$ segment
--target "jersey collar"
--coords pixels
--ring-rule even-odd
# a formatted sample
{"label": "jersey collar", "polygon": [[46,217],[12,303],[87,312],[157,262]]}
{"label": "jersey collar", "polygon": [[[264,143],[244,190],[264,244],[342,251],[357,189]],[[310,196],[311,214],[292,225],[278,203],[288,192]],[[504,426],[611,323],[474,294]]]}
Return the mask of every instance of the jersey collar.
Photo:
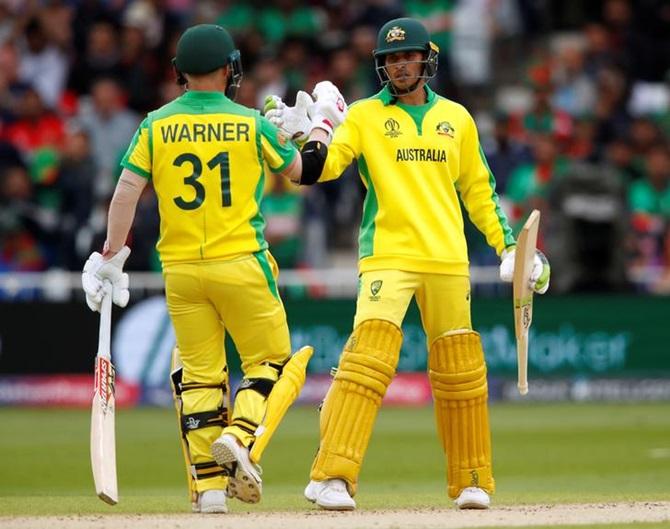
{"label": "jersey collar", "polygon": [[224,101],[228,100],[227,96],[223,93],[218,91],[191,91],[189,90],[182,94],[181,98],[186,100],[199,101],[207,100]]}
{"label": "jersey collar", "polygon": [[[397,103],[397,97],[391,94],[387,84],[382,89],[376,96],[380,99],[385,106]],[[423,86],[426,93],[426,103],[424,104],[431,103],[435,99],[436,95],[427,84]]]}

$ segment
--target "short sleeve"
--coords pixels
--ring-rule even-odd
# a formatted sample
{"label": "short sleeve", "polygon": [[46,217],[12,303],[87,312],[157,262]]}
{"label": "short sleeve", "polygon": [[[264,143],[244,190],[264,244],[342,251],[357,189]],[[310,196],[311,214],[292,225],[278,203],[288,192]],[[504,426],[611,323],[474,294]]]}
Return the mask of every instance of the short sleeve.
{"label": "short sleeve", "polygon": [[150,179],[151,175],[152,159],[149,139],[148,118],[145,118],[140,125],[133,138],[126,152],[121,161],[121,166],[145,178]]}
{"label": "short sleeve", "polygon": [[279,131],[279,129],[263,116],[260,116],[260,123],[261,145],[263,156],[269,167],[272,172],[277,173],[282,171],[293,162],[298,151],[291,141]]}

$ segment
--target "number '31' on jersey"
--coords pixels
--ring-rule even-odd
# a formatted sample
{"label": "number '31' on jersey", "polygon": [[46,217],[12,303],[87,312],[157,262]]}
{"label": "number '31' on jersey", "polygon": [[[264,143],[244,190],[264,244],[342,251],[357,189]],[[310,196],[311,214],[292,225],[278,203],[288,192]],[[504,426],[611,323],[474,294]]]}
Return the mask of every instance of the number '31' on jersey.
{"label": "number '31' on jersey", "polygon": [[157,110],[149,113],[138,129],[121,163],[123,167],[141,176],[152,179],[158,199],[160,219],[160,235],[157,246],[162,263],[226,259],[267,249],[263,233],[265,223],[260,210],[265,178],[264,169],[265,162],[272,171],[279,172],[292,162],[297,153],[295,147],[281,136],[278,129],[256,111],[235,103],[219,92],[190,91]]}

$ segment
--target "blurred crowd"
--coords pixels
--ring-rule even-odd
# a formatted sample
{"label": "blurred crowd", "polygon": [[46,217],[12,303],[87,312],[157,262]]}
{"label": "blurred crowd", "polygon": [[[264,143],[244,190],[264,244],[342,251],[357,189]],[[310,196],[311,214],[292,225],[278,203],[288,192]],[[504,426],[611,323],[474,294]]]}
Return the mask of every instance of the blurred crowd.
{"label": "blurred crowd", "polygon": [[[292,102],[296,92],[326,78],[338,85],[349,103],[379,91],[372,55],[378,28],[391,18],[408,15],[422,20],[440,48],[439,71],[431,86],[440,94],[463,103],[474,114],[503,207],[516,229],[533,207],[543,211],[541,246],[552,259],[554,291],[626,289],[635,284],[657,292],[670,292],[670,3],[662,0],[608,0],[584,2],[576,0],[287,0],[238,2],[219,0],[0,0],[0,271],[80,270],[87,254],[103,245],[107,205],[119,174],[119,162],[143,115],[181,94],[170,63],[179,34],[190,24],[215,21],[229,29],[242,53],[244,77],[237,101],[261,109],[266,95],[277,94]],[[269,175],[263,206],[271,248],[283,268],[330,267],[338,255],[348,256],[352,266],[364,192],[353,166],[339,181],[302,190]],[[156,198],[148,185],[132,230],[130,270],[160,270],[154,247],[158,232]],[[467,227],[472,264],[493,265],[498,260],[472,226]]]}

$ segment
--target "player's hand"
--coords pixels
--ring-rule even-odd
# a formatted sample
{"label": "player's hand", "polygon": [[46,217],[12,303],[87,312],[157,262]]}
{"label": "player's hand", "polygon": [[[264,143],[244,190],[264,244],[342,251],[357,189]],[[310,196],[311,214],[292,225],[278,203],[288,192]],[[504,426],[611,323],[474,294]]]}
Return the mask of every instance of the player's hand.
{"label": "player's hand", "polygon": [[309,109],[309,115],[311,119],[312,128],[322,128],[332,135],[334,131],[345,119],[348,108],[344,98],[337,87],[331,81],[321,81],[315,87],[312,93],[314,102]]}
{"label": "player's hand", "polygon": [[272,95],[266,98],[264,106],[264,113],[266,118],[283,132],[288,137],[298,142],[304,142],[307,138],[312,128],[311,121],[308,115],[308,109],[313,103],[311,96],[303,91],[299,91],[296,96],[295,106],[291,107],[286,105],[280,97]]}
{"label": "player's hand", "polygon": [[118,306],[125,307],[129,300],[129,279],[128,274],[123,272],[123,266],[130,253],[130,249],[125,245],[119,252],[109,259],[105,259],[100,253],[94,252],[90,255],[84,266],[82,276],[82,285],[86,295],[86,303],[92,311],[99,312],[104,294],[103,281],[108,280],[112,286],[112,302]]}
{"label": "player's hand", "polygon": [[[545,255],[537,249],[533,261],[533,268],[530,275],[529,282],[529,287],[539,294],[543,294],[548,290],[550,279],[550,265]],[[514,273],[516,247],[503,250],[501,257],[500,274],[500,279],[505,282],[512,282]]]}

